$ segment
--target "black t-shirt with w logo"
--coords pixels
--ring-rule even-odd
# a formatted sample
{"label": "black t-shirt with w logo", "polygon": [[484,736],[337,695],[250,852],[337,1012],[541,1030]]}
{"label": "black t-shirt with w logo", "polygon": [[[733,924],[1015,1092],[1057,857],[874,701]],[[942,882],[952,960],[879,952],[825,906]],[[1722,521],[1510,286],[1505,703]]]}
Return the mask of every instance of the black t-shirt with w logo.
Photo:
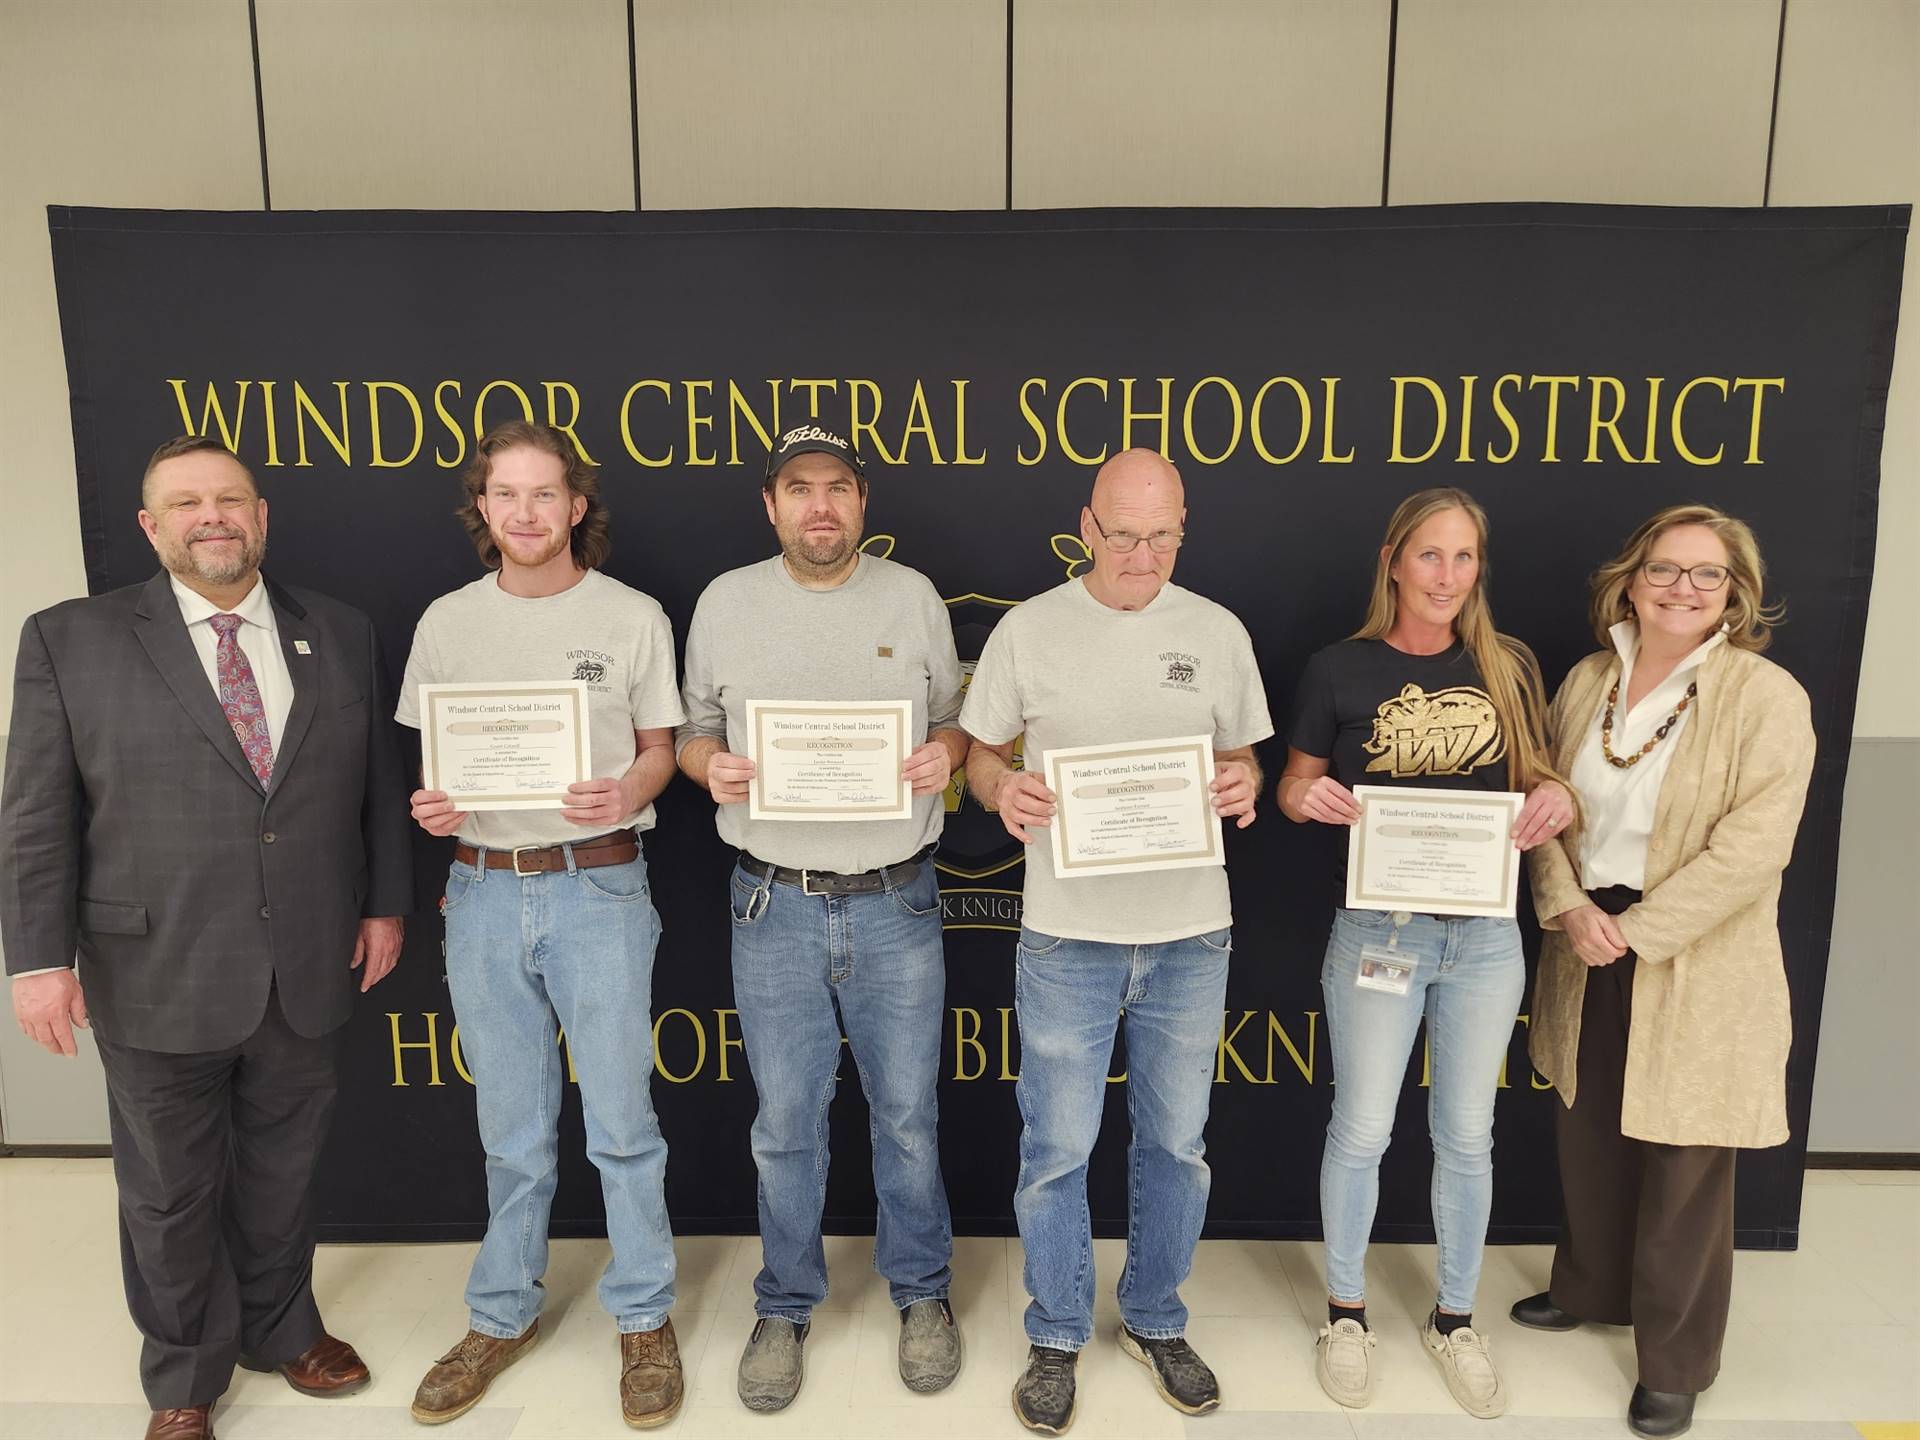
{"label": "black t-shirt with w logo", "polygon": [[[1330,774],[1344,786],[1382,785],[1503,791],[1509,789],[1506,738],[1475,662],[1460,642],[1435,655],[1408,655],[1379,640],[1348,639],[1324,648],[1309,659],[1296,694],[1286,741],[1291,748],[1331,762]],[[1341,834],[1336,873],[1344,894],[1347,837]]]}
{"label": "black t-shirt with w logo", "polygon": [[1302,753],[1330,760],[1332,776],[1346,786],[1399,784],[1419,787],[1508,790],[1507,741],[1476,664],[1461,643],[1430,656],[1408,655],[1379,640],[1344,640],[1319,651],[1309,661],[1296,694],[1287,743]]}

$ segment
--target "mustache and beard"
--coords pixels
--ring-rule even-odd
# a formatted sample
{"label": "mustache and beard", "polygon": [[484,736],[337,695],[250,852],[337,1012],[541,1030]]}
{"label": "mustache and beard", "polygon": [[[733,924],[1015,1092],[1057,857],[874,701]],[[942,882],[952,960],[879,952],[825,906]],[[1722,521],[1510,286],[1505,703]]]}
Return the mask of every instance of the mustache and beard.
{"label": "mustache and beard", "polygon": [[[210,524],[196,527],[179,540],[163,539],[158,547],[161,560],[167,571],[183,577],[192,577],[212,585],[231,585],[258,569],[264,558],[266,544],[264,534],[250,534],[234,525]],[[213,546],[197,542],[228,540],[236,544]]]}
{"label": "mustache and beard", "polygon": [[490,533],[496,547],[503,555],[511,558],[516,564],[529,569],[538,569],[571,547],[571,530],[540,538],[508,535],[502,528],[491,528]]}
{"label": "mustache and beard", "polygon": [[796,571],[817,576],[830,576],[844,568],[863,538],[863,523],[857,518],[848,524],[834,517],[834,522],[842,527],[833,535],[809,536],[806,529],[822,517],[808,516],[794,521],[784,521],[776,525],[776,532],[786,559]]}

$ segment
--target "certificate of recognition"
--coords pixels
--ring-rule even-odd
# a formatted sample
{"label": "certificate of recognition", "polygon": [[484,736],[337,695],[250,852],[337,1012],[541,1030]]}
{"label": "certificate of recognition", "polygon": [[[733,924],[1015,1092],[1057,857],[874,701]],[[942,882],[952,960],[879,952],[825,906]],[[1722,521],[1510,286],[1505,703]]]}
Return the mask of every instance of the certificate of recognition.
{"label": "certificate of recognition", "polygon": [[1222,828],[1209,788],[1214,776],[1212,737],[1197,736],[1147,742],[1059,748],[1040,755],[1040,775],[1056,797],[1056,812],[1050,830],[1055,875],[1062,879],[1224,864]]}
{"label": "certificate of recognition", "polygon": [[1349,832],[1346,906],[1357,909],[1417,911],[1430,914],[1514,917],[1521,855],[1512,842],[1512,832],[1526,798],[1520,793],[1388,786],[1355,786],[1353,792],[1361,808],[1361,820]]}
{"label": "certificate of recognition", "polygon": [[557,809],[565,805],[567,785],[589,779],[591,763],[587,689],[584,681],[477,684],[424,684],[419,687],[424,788],[443,791],[463,810]]}
{"label": "certificate of recognition", "polygon": [[793,701],[747,701],[748,758],[757,766],[749,793],[750,820],[836,821],[912,818],[912,788],[901,774],[913,720],[910,700],[871,702]]}

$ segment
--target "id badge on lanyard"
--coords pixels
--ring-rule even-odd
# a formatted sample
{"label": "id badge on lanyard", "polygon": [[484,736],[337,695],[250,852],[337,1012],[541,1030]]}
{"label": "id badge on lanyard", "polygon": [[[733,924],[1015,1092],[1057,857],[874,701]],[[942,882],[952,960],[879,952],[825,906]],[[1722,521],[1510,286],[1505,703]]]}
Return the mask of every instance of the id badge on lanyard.
{"label": "id badge on lanyard", "polygon": [[1391,915],[1393,929],[1387,946],[1366,945],[1361,948],[1359,967],[1355,982],[1357,987],[1402,996],[1409,994],[1413,975],[1419,963],[1417,955],[1398,949],[1400,929],[1413,918],[1409,912],[1394,911]]}

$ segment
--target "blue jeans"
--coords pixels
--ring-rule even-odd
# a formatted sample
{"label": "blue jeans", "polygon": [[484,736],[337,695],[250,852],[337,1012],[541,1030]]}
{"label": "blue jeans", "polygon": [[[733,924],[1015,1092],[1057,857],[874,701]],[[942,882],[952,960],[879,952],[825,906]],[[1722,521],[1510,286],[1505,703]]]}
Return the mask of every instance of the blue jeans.
{"label": "blue jeans", "polygon": [[730,886],[735,1003],[760,1105],[750,1135],[758,1176],[758,1213],[764,1263],[755,1281],[756,1314],[805,1324],[829,1291],[821,1227],[829,1162],[829,1110],[841,1065],[843,1028],[869,1109],[873,1176],[878,1205],[875,1263],[897,1308],[949,1294],[953,1232],[938,1152],[936,1088],[947,983],[937,876],[929,860],[910,879],[869,894],[826,896],[733,870]]}
{"label": "blue jeans", "polygon": [[486,1154],[489,1224],[465,1292],[473,1329],[501,1339],[520,1335],[540,1314],[558,1157],[557,1124],[565,1075],[556,1026],[563,1029],[583,1102],[588,1156],[600,1173],[612,1259],[599,1285],[599,1299],[623,1333],[654,1330],[666,1319],[674,1300],[675,1255],[664,1195],[666,1149],[652,1105],[651,977],[660,928],[642,857],[626,864],[533,875],[452,864],[446,887],[446,966],[462,1053],[475,1082],[478,1126]]}
{"label": "blue jeans", "polygon": [[1026,1333],[1032,1344],[1076,1352],[1092,1338],[1095,1276],[1086,1183],[1088,1163],[1100,1128],[1117,1026],[1125,1013],[1128,1103],[1130,1123],[1127,1261],[1116,1291],[1124,1323],[1144,1339],[1182,1337],[1189,1314],[1179,1297],[1204,1220],[1211,1181],[1203,1141],[1221,1033],[1231,940],[1229,929],[1159,944],[1133,945],[1061,939],[1023,927],[1016,952],[1016,1004],[1022,1052],[1016,1093],[1024,1123],[1014,1210],[1025,1249]]}
{"label": "blue jeans", "polygon": [[[1437,1242],[1438,1306],[1452,1312],[1472,1312],[1481,1265],[1492,1195],[1492,1129],[1496,1095],[1524,988],[1523,954],[1516,921],[1490,917],[1437,917],[1417,913],[1398,927],[1389,912],[1337,909],[1321,975],[1336,1084],[1321,1171],[1321,1203],[1328,1295],[1339,1302],[1364,1301],[1364,1258],[1377,1207],[1379,1162],[1388,1145],[1416,1033],[1424,1015],[1432,1054],[1428,1107],[1432,1152],[1431,1207]],[[1397,932],[1397,950],[1418,960],[1405,996],[1357,986],[1362,946],[1386,948]]]}

